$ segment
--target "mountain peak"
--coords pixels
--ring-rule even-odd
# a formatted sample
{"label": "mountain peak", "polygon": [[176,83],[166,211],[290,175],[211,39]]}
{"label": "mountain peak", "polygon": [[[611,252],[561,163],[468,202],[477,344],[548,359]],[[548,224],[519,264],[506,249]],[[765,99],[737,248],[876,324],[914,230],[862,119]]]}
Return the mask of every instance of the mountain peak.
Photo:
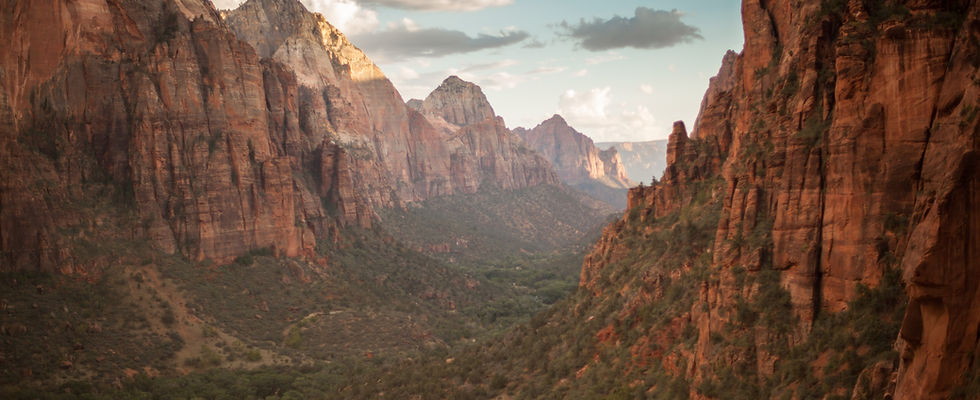
{"label": "mountain peak", "polygon": [[466,81],[455,75],[451,75],[442,82],[441,86],[447,86],[445,85],[454,86],[464,86],[471,85],[476,86],[471,82]]}
{"label": "mountain peak", "polygon": [[446,78],[439,87],[427,96],[423,103],[422,109],[425,114],[440,117],[451,124],[458,126],[464,126],[494,118],[495,112],[480,87],[474,83],[466,81],[457,76],[453,75]]}
{"label": "mountain peak", "polygon": [[558,124],[568,126],[567,122],[562,116],[558,114],[554,114],[552,117],[542,123],[543,124]]}

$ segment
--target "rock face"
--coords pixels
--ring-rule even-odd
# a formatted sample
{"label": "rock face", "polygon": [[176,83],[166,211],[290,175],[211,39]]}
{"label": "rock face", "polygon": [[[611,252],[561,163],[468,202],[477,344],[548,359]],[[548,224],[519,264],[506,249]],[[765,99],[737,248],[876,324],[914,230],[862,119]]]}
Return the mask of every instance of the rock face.
{"label": "rock face", "polygon": [[415,103],[425,119],[440,132],[448,152],[445,159],[450,161],[449,184],[460,193],[473,193],[486,184],[499,188],[512,189],[543,184],[559,184],[559,179],[546,159],[527,148],[519,137],[507,129],[502,118],[496,115],[480,88],[455,76],[451,76],[446,79],[420,103]]}
{"label": "rock face", "polygon": [[406,105],[397,90],[372,61],[318,14],[310,14],[298,1],[252,0],[225,15],[226,22],[238,36],[258,49],[261,56],[275,59],[294,69],[301,86],[301,104],[305,109],[316,110],[306,124],[320,129],[335,141],[357,155],[351,159],[354,184],[372,207],[384,207],[446,195],[475,192],[484,183],[507,189],[557,182],[546,164],[532,154],[518,154],[502,123],[498,123],[492,108],[478,86],[450,77],[416,109]]}
{"label": "rock face", "polygon": [[598,148],[615,148],[620,156],[628,178],[635,182],[651,182],[653,178],[660,179],[666,166],[666,159],[667,139],[642,142],[609,142],[595,143]]}
{"label": "rock face", "polygon": [[[268,247],[287,257],[312,253],[317,241],[344,225],[371,226],[376,209],[443,195],[474,192],[484,183],[506,188],[558,182],[546,161],[500,141],[507,132],[496,120],[477,121],[464,137],[448,136],[408,106],[377,67],[320,16],[310,13],[297,1],[251,0],[222,18],[208,0],[101,1],[47,0],[6,4],[0,12],[2,34],[9,44],[0,53],[0,269],[34,268],[81,272],[90,268],[76,250],[83,244],[117,238],[146,238],[155,248],[224,263],[251,249]],[[107,195],[119,201],[102,204]]]}
{"label": "rock face", "polygon": [[599,199],[621,208],[625,205],[625,190],[634,184],[628,177],[617,150],[613,148],[601,151],[590,138],[574,129],[558,114],[530,130],[519,128],[515,129],[515,133],[522,137],[529,146],[540,153],[552,163],[562,182],[577,188]]}
{"label": "rock face", "polygon": [[428,117],[443,121],[456,126],[466,126],[492,119],[496,116],[490,104],[479,87],[456,76],[450,76],[422,102],[419,111]]}
{"label": "rock face", "polygon": [[[293,174],[305,161],[299,152],[331,147],[303,133],[297,122],[296,81],[279,63],[261,61],[250,46],[234,38],[208,1],[167,2],[46,1],[3,6],[4,35],[13,44],[0,51],[4,74],[2,81],[3,171],[1,181],[4,206],[0,212],[4,269],[23,266],[67,270],[81,268],[72,256],[72,226],[85,222],[77,204],[97,183],[115,186],[137,214],[132,234],[147,237],[164,251],[180,251],[199,259],[227,260],[251,248],[272,247],[284,255],[297,255],[312,249],[313,232],[327,230],[320,201],[305,201],[323,189],[298,183]],[[325,179],[341,182],[346,171]]]}
{"label": "rock face", "polygon": [[[753,375],[767,377],[782,363],[772,350],[774,333],[763,329],[752,332],[753,350],[733,355],[712,344],[741,307],[740,299],[762,289],[738,289],[739,274],[766,276],[766,271],[778,271],[778,285],[786,292],[796,321],[789,345],[808,342],[816,320],[843,312],[869,288],[876,288],[893,271],[900,271],[909,303],[895,345],[902,355],[882,365],[894,373],[889,393],[897,399],[937,399],[950,397],[976,358],[980,295],[977,283],[967,277],[980,275],[978,197],[978,130],[977,41],[972,39],[980,23],[980,4],[964,1],[845,2],[744,0],[745,49],[740,55],[729,53],[706,95],[692,135],[676,125],[667,150],[667,167],[660,185],[630,190],[629,205],[644,207],[643,215],[659,218],[681,210],[690,200],[691,187],[721,177],[724,188],[709,193],[720,198],[723,205],[710,254],[713,278],[704,280],[701,294],[690,315],[699,334],[684,375],[698,383],[719,373],[715,364],[724,358],[753,361]],[[632,229],[627,218],[608,229],[583,269],[583,285],[601,294],[603,285],[594,279],[613,260],[630,253],[628,243],[616,238]],[[882,375],[878,364],[866,375]],[[854,388],[855,397],[870,389]]]}

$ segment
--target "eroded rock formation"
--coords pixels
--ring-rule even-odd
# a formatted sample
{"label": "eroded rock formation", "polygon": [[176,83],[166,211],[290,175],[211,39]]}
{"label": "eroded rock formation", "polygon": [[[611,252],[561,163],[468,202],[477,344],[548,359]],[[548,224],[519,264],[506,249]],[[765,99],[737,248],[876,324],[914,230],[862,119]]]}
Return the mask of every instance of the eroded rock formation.
{"label": "eroded rock formation", "polygon": [[540,153],[554,165],[556,171],[563,182],[618,207],[625,206],[625,190],[634,184],[626,175],[626,171],[616,149],[612,147],[601,151],[589,137],[575,130],[558,114],[530,130],[519,128],[515,129],[515,133],[522,137],[529,146]]}
{"label": "eroded rock formation", "polygon": [[[2,2],[2,35],[9,44],[0,49],[0,156],[0,269],[31,268],[80,272],[88,269],[76,250],[80,245],[116,238],[145,238],[158,249],[222,263],[252,249],[268,247],[287,257],[312,253],[319,239],[343,225],[371,226],[376,210],[436,196],[475,192],[484,183],[507,189],[558,181],[545,160],[516,146],[499,119],[474,120],[461,134],[446,134],[408,106],[378,68],[320,15],[309,13],[298,1],[251,0],[222,17],[207,0]],[[119,201],[94,207],[90,204],[107,196]],[[115,231],[102,226],[111,215]]]}
{"label": "eroded rock formation", "polygon": [[[808,342],[816,318],[843,312],[869,288],[876,288],[891,271],[900,270],[909,305],[894,345],[902,354],[861,375],[882,375],[881,368],[894,374],[875,390],[902,399],[947,399],[964,380],[976,354],[980,293],[973,277],[980,276],[978,198],[978,101],[977,68],[980,4],[968,1],[937,2],[787,1],[743,1],[745,48],[741,54],[726,54],[719,76],[712,80],[692,135],[677,125],[669,141],[666,172],[660,185],[630,190],[630,206],[642,206],[651,219],[681,211],[690,201],[691,188],[721,177],[722,189],[709,192],[724,204],[711,250],[712,279],[706,279],[690,315],[699,337],[682,374],[699,383],[718,373],[719,360],[751,360],[754,376],[769,377],[785,362],[771,350],[776,336],[771,328],[751,331],[750,352],[727,352],[713,339],[733,323],[746,298],[763,289],[740,287],[743,273],[765,275],[765,271],[778,271],[778,285],[787,292],[796,321],[788,345]],[[582,284],[597,294],[609,289],[594,279],[611,261],[629,256],[629,243],[616,238],[632,230],[629,215],[609,229],[584,266]],[[855,399],[871,388],[854,388]]]}

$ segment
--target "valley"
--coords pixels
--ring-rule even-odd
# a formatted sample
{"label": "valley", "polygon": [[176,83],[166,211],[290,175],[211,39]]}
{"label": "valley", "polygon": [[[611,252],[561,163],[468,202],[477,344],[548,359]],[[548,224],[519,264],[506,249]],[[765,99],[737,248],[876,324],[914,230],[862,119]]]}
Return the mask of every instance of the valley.
{"label": "valley", "polygon": [[[675,121],[667,141],[596,142],[557,113],[533,128],[509,128],[480,86],[453,73],[422,98],[407,101],[375,63],[328,20],[296,0],[247,0],[236,9],[219,11],[211,0],[47,0],[0,3],[0,111],[0,397],[13,399],[224,398],[261,399],[451,398],[456,399],[972,399],[980,393],[979,241],[980,131],[980,5],[975,1],[822,0],[741,2],[745,49],[724,54],[691,126]],[[603,21],[563,25],[573,37]]]}

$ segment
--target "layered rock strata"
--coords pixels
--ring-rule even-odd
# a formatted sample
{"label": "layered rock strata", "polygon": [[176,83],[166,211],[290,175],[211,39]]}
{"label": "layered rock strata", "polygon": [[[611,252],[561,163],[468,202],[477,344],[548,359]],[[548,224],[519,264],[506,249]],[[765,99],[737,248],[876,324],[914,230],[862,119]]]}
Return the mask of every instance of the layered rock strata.
{"label": "layered rock strata", "polygon": [[[841,313],[868,287],[875,288],[890,271],[900,270],[909,304],[895,344],[902,357],[882,367],[894,374],[892,386],[879,388],[898,399],[947,399],[962,382],[976,354],[980,293],[973,277],[980,275],[978,197],[978,102],[977,67],[980,6],[976,2],[746,1],[742,5],[746,45],[742,54],[729,53],[708,91],[692,134],[676,125],[669,141],[666,174],[657,186],[630,190],[629,205],[644,208],[643,214],[658,217],[678,211],[690,201],[686,188],[719,175],[725,188],[710,195],[722,198],[723,206],[711,254],[717,279],[705,280],[699,301],[690,312],[700,335],[685,374],[700,382],[723,354],[712,350],[712,338],[730,322],[741,297],[735,271],[779,271],[779,284],[788,293],[797,322],[791,344],[807,341],[813,321],[821,315]],[[628,224],[611,226],[583,268],[583,286],[594,289],[596,272],[628,252],[627,244],[616,239]],[[766,350],[774,337],[764,330],[753,333],[757,376],[770,376],[781,361]]]}
{"label": "layered rock strata", "polygon": [[[325,239],[340,225],[371,226],[377,207],[390,207],[435,196],[474,192],[483,184],[512,188],[557,181],[546,161],[503,145],[507,155],[495,154],[502,127],[490,120],[466,142],[434,128],[424,116],[406,106],[396,90],[373,63],[320,16],[309,12],[297,1],[251,0],[222,18],[208,0],[101,1],[47,0],[38,2],[9,2],[0,7],[0,31],[9,44],[0,49],[0,252],[3,270],[24,268],[76,272],[91,268],[77,257],[76,244],[109,238],[146,238],[156,249],[224,263],[252,249],[268,247],[287,257],[313,253],[318,238]],[[102,190],[121,200],[102,208],[89,206]],[[108,214],[121,217],[114,232],[101,224]]]}

